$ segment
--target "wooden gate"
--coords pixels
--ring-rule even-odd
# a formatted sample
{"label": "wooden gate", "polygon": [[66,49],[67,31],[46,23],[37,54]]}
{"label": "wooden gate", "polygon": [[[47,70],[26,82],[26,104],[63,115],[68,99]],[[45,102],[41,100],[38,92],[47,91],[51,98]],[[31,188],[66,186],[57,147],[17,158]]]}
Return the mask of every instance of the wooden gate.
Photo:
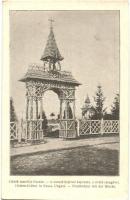
{"label": "wooden gate", "polygon": [[76,121],[72,119],[67,119],[69,120],[65,119],[61,119],[63,120],[60,120],[60,126],[59,137],[64,138],[75,138],[76,136],[76,130],[77,132],[76,127]]}
{"label": "wooden gate", "polygon": [[39,119],[37,120],[27,120],[26,124],[27,128],[26,127],[27,134],[26,132],[27,141],[32,141],[36,142],[34,141],[39,141],[43,140],[43,136],[42,123],[43,120]]}

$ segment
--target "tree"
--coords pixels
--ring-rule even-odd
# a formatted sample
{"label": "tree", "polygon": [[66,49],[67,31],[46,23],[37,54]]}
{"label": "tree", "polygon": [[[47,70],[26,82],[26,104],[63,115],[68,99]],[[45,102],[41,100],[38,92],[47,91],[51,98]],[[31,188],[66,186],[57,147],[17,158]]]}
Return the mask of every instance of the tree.
{"label": "tree", "polygon": [[97,86],[96,96],[94,97],[95,105],[95,110],[96,112],[94,118],[97,119],[102,119],[102,118],[106,111],[106,107],[104,110],[104,104],[105,98],[102,91],[102,86],[100,85]]}
{"label": "tree", "polygon": [[10,122],[14,122],[17,121],[17,118],[14,106],[13,98],[11,96],[10,98]]}
{"label": "tree", "polygon": [[120,103],[119,94],[116,94],[115,99],[114,97],[113,105],[111,107],[111,114],[113,119],[115,120],[119,120],[119,113]]}
{"label": "tree", "polygon": [[45,130],[46,130],[48,126],[48,121],[46,115],[44,111],[42,111],[42,120],[43,118],[42,129]]}
{"label": "tree", "polygon": [[[68,101],[67,106],[67,117],[68,119],[72,119],[73,117],[73,115],[71,107]],[[65,111],[64,109],[64,114],[63,119],[65,119]]]}
{"label": "tree", "polygon": [[[43,119],[42,125],[42,129],[45,130],[47,129],[48,125],[48,121],[46,115],[44,111],[42,111],[42,121]],[[38,117],[40,120],[40,115]]]}
{"label": "tree", "polygon": [[57,119],[60,119],[60,114],[58,114],[57,117]]}
{"label": "tree", "polygon": [[50,115],[52,118],[56,115],[52,112]]}

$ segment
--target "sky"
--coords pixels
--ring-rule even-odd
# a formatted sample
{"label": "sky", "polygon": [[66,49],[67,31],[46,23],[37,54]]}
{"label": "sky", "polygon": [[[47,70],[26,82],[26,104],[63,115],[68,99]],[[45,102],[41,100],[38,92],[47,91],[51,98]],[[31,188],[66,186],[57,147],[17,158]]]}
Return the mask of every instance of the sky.
{"label": "sky", "polygon": [[[88,94],[93,105],[93,97],[99,83],[102,87],[105,98],[104,107],[107,107],[108,113],[116,93],[119,93],[119,11],[10,11],[10,96],[13,97],[16,114],[21,117],[25,112],[25,84],[19,81],[25,74],[30,64],[32,63],[43,64],[40,59],[45,47],[49,33],[49,23],[48,19],[53,18],[54,20],[53,26],[56,41],[61,54],[65,58],[61,62],[62,70],[71,71],[76,80],[83,84],[76,88],[76,113],[77,117],[81,117],[81,108],[87,95]],[[50,113],[53,112],[57,115],[59,112],[59,101],[57,95],[51,91],[47,91],[43,98],[43,106],[47,116],[49,117]]]}

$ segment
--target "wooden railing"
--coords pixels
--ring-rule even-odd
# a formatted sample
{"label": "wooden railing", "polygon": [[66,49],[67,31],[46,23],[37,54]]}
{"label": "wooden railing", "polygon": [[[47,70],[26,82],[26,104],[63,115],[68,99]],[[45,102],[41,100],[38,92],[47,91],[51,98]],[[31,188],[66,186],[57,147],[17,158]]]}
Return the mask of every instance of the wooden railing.
{"label": "wooden railing", "polygon": [[[59,137],[66,138],[73,138],[77,135],[78,136],[88,135],[95,134],[117,134],[115,133],[119,134],[119,120],[85,120],[81,119],[77,122],[79,123],[75,123],[75,120],[67,119],[69,120],[60,120],[60,132]],[[17,122],[10,122],[10,140],[13,141],[18,141],[19,143],[22,141],[26,141],[24,142],[31,141],[39,141],[43,140],[43,133],[42,124],[43,120],[41,119],[37,119],[39,120],[32,120]]]}
{"label": "wooden railing", "polygon": [[10,122],[10,140],[17,140],[18,138],[18,122]]}
{"label": "wooden railing", "polygon": [[42,124],[43,120],[41,119],[37,119],[39,120],[32,120],[16,122],[10,122],[10,140],[17,140],[18,142],[25,141],[31,141],[42,140],[43,138],[43,133]]}
{"label": "wooden railing", "polygon": [[85,120],[81,119],[80,121],[79,119],[79,135],[83,135],[98,134],[104,134],[119,133],[119,120]]}

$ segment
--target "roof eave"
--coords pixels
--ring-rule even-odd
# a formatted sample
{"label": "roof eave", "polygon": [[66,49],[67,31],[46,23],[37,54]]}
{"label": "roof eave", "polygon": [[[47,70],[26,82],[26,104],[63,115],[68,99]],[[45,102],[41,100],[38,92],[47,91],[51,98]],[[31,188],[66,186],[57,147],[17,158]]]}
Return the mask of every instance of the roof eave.
{"label": "roof eave", "polygon": [[74,82],[59,80],[55,79],[51,80],[53,79],[49,80],[44,78],[36,77],[23,77],[23,78],[18,80],[18,81],[23,82],[28,82],[30,80],[40,80],[48,82],[48,81],[53,82],[57,82],[70,84],[76,86],[82,85],[82,84],[78,82]]}

